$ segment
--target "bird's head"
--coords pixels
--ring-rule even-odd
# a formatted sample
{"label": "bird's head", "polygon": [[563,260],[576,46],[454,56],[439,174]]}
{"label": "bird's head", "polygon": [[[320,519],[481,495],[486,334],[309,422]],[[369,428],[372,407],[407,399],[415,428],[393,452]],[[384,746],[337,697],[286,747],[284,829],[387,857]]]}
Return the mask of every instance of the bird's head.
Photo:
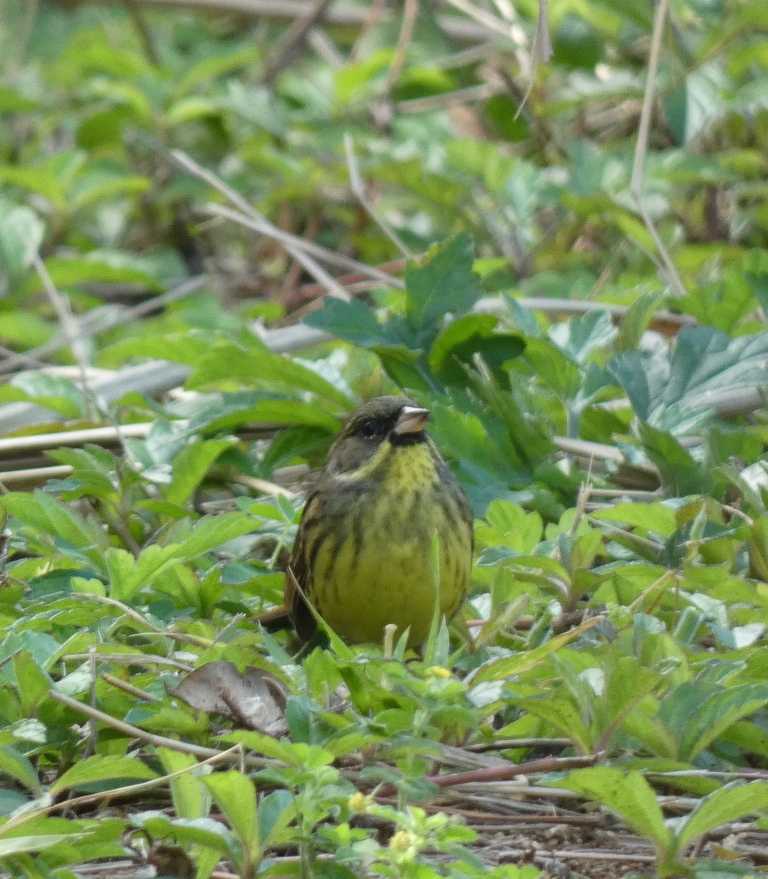
{"label": "bird's head", "polygon": [[334,474],[352,473],[372,461],[385,442],[391,449],[426,442],[425,428],[430,412],[409,398],[397,396],[380,396],[367,402],[350,417],[329,452],[327,470]]}

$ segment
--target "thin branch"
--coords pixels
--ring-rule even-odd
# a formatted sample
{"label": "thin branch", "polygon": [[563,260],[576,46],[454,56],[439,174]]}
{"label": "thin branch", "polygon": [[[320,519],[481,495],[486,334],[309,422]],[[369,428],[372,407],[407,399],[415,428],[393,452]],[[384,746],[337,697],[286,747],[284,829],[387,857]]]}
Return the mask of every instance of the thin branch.
{"label": "thin branch", "polygon": [[419,0],[405,0],[404,4],[400,30],[392,62],[388,71],[385,83],[385,94],[389,93],[398,80],[405,64],[408,48],[412,41],[415,24],[419,10]]}
{"label": "thin branch", "polygon": [[145,55],[153,66],[159,66],[161,62],[160,56],[152,34],[140,5],[136,0],[122,0],[137,33]]}
{"label": "thin branch", "polygon": [[[201,166],[183,151],[177,149],[169,152],[174,161],[189,173],[203,180],[223,195],[247,217],[263,226],[262,233],[276,239],[280,237],[280,231],[253,207],[238,193],[230,187],[213,172]],[[347,301],[350,297],[346,290],[312,257],[304,249],[282,241],[283,245],[288,253],[308,271],[318,282],[324,286],[329,295]]]}
{"label": "thin branch", "polygon": [[99,408],[97,400],[90,387],[88,372],[88,365],[85,352],[77,323],[72,313],[68,298],[56,288],[39,253],[33,256],[33,265],[40,279],[47,296],[58,317],[63,335],[72,352],[79,370],[83,397],[86,407],[86,415],[92,421]]}
{"label": "thin branch", "polygon": [[[313,6],[312,0],[136,0],[146,7],[183,9],[224,14],[230,13],[257,18],[278,18],[292,21],[305,15]],[[455,15],[436,15],[438,26],[452,38],[464,42],[475,42],[488,36],[489,28]],[[338,2],[326,13],[325,20],[330,24],[357,27],[364,25],[369,14],[366,4],[346,4]],[[103,0],[76,0],[81,3],[103,2]],[[385,21],[391,20],[391,13],[387,13]]]}
{"label": "thin branch", "polygon": [[[200,767],[224,761],[230,762],[239,758],[243,747],[239,743],[223,751],[213,753],[206,758],[194,764],[153,779],[74,798],[64,799],[44,807],[23,812],[11,818],[3,826],[4,831],[21,826],[29,821],[62,809],[69,809],[75,806],[88,805],[117,797],[131,796],[163,785],[179,776],[198,771]],[[65,697],[69,701],[75,702],[79,707],[83,704]],[[52,691],[51,695],[55,698],[59,695]]]}
{"label": "thin branch", "polygon": [[390,240],[406,258],[413,259],[414,255],[386,220],[379,212],[367,195],[365,185],[362,179],[354,149],[354,143],[350,133],[344,133],[344,145],[351,188],[353,193],[364,209]]}
{"label": "thin branch", "polygon": [[[34,450],[71,446],[79,447],[89,443],[102,444],[119,443],[120,437],[117,430],[113,427],[101,427],[87,429],[39,434],[7,438],[0,438],[0,454],[12,452],[26,452]],[[146,438],[152,425],[150,422],[129,424],[121,426],[120,431],[123,437],[140,438]]]}
{"label": "thin branch", "polygon": [[551,757],[528,761],[520,764],[512,764],[472,770],[466,772],[427,776],[427,780],[440,787],[446,787],[469,783],[508,781],[520,776],[561,771],[572,769],[592,766],[602,758],[603,754],[599,753],[580,757],[555,758]]}
{"label": "thin branch", "polygon": [[669,0],[658,0],[656,7],[645,87],[636,143],[630,189],[646,227],[653,240],[668,275],[670,282],[678,295],[685,295],[686,291],[675,265],[647,209],[644,196],[645,180],[645,167],[658,67],[665,21],[668,13]]}
{"label": "thin branch", "polygon": [[263,83],[268,85],[272,83],[277,75],[289,64],[315,24],[322,19],[333,0],[314,0],[309,10],[303,15],[295,19],[283,35],[275,49],[271,58],[267,61],[262,79]]}

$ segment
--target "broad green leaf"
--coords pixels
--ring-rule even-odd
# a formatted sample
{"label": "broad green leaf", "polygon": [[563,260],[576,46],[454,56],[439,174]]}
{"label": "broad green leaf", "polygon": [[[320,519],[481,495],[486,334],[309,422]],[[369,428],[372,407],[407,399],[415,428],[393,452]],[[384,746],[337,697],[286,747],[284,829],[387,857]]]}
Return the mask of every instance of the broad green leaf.
{"label": "broad green leaf", "polygon": [[294,796],[288,790],[275,790],[263,797],[259,803],[258,815],[259,823],[259,837],[264,848],[275,844],[282,840],[289,825],[296,816],[296,804]]}
{"label": "broad green leaf", "polygon": [[13,664],[19,696],[20,706],[25,717],[36,717],[38,706],[46,697],[51,687],[51,680],[36,662],[28,651],[22,651],[14,657]]}
{"label": "broad green leaf", "polygon": [[470,310],[482,293],[479,277],[474,272],[472,268],[474,258],[472,241],[466,234],[460,234],[433,248],[420,263],[409,263],[406,271],[407,313],[410,324],[417,329],[432,327],[448,313],[460,315]]}
{"label": "broad green leaf", "polygon": [[63,834],[46,834],[26,836],[2,837],[0,828],[0,859],[9,858],[14,855],[30,852],[42,851],[63,843],[75,844],[90,834],[74,832]]}
{"label": "broad green leaf", "polygon": [[593,743],[589,728],[585,723],[577,707],[571,699],[554,697],[549,694],[538,699],[534,698],[520,700],[518,704],[523,709],[545,721],[561,734],[569,738],[576,746],[580,753],[587,754],[593,749]]}
{"label": "broad green leaf", "polygon": [[559,650],[597,624],[598,619],[594,618],[569,631],[553,637],[541,646],[507,657],[491,660],[481,665],[471,679],[473,685],[486,681],[492,681],[501,680],[528,671],[543,661],[551,654]]}
{"label": "broad green leaf", "polygon": [[555,324],[550,330],[550,338],[576,363],[585,365],[593,352],[610,345],[617,333],[609,312],[602,310],[594,310],[565,322]]}
{"label": "broad green leaf", "polygon": [[652,427],[649,423],[640,422],[639,433],[647,454],[659,470],[664,486],[668,493],[674,496],[683,496],[701,493],[708,493],[712,487],[711,476],[704,466],[696,461],[671,433]]}
{"label": "broad green leaf", "polygon": [[24,372],[15,376],[9,384],[0,386],[0,401],[22,400],[32,402],[56,412],[67,418],[75,418],[83,415],[84,405],[83,394],[75,383],[63,377],[43,374],[38,372]]}
{"label": "broad green leaf", "polygon": [[255,785],[248,777],[237,771],[226,771],[212,774],[203,779],[216,804],[229,821],[230,825],[244,848],[250,852],[253,858],[258,852],[260,844]]}
{"label": "broad green leaf", "polygon": [[104,570],[102,554],[107,545],[107,539],[104,531],[46,493],[38,490],[31,494],[21,492],[9,493],[0,497],[0,507],[4,507],[9,514],[20,520],[23,524],[39,530],[42,534],[52,536],[63,543],[78,550],[99,570]]}
{"label": "broad green leaf", "polygon": [[304,319],[304,323],[317,329],[323,330],[341,339],[366,348],[370,348],[390,341],[384,326],[377,321],[374,311],[362,302],[356,299],[346,302],[337,298],[327,297],[322,308],[309,314]]}
{"label": "broad green leaf", "polygon": [[693,811],[682,820],[682,824],[677,827],[675,837],[675,844],[678,851],[683,852],[687,846],[703,835],[724,824],[740,819],[747,815],[753,815],[768,812],[768,782],[760,781],[745,784],[737,781],[727,785],[713,792],[699,801]]}
{"label": "broad green leaf", "polygon": [[[41,789],[37,774],[32,764],[26,756],[13,747],[6,745],[0,745],[0,773],[13,779],[35,794],[39,794]],[[3,830],[0,826],[0,835]]]}
{"label": "broad green leaf", "polygon": [[232,855],[232,834],[224,823],[207,817],[197,818],[170,818],[162,812],[144,812],[131,816],[132,825],[143,828],[155,838],[171,838],[185,846],[200,846],[213,851],[216,857],[211,869],[211,871],[222,855]]}
{"label": "broad green leaf", "polygon": [[679,334],[671,358],[660,352],[646,356],[637,351],[624,352],[615,356],[608,364],[608,369],[627,393],[638,416],[656,428],[677,433],[689,432],[712,417],[713,400],[727,401],[727,396],[743,389],[764,386],[768,381],[768,333],[730,338],[725,334],[709,327],[685,327]]}
{"label": "broad green leaf", "polygon": [[658,534],[667,537],[674,533],[677,527],[676,513],[672,507],[660,502],[649,503],[637,502],[615,504],[609,507],[597,511],[592,514],[593,518],[601,521],[618,522],[641,529],[645,532]]}
{"label": "broad green leaf", "polygon": [[70,788],[75,788],[99,782],[110,781],[144,781],[156,778],[157,774],[144,763],[136,758],[121,756],[107,756],[97,755],[82,760],[60,775],[50,788],[50,793],[54,794]]}
{"label": "broad green leaf", "polygon": [[184,95],[195,90],[199,86],[213,79],[240,69],[244,67],[249,67],[259,60],[261,52],[257,46],[247,46],[223,53],[208,54],[201,60],[191,64],[180,79],[175,85],[176,95]]}
{"label": "broad green leaf", "polygon": [[728,687],[696,681],[691,681],[682,684],[665,697],[661,704],[659,719],[676,735],[678,748],[677,759],[691,761],[731,726],[738,721],[749,716],[768,704],[768,684],[742,684]]}
{"label": "broad green leaf", "polygon": [[221,439],[196,441],[187,446],[174,458],[172,480],[166,492],[166,499],[172,503],[182,505],[188,501],[214,462],[223,452],[234,444],[234,439],[225,438]]}
{"label": "broad green leaf", "polygon": [[189,769],[169,781],[175,814],[181,818],[192,819],[203,818],[207,816],[210,806],[210,797],[199,775],[194,771],[198,764],[195,758],[188,754],[166,748],[158,748],[157,753],[161,761],[164,771],[168,774]]}
{"label": "broad green leaf", "polygon": [[518,504],[499,499],[491,502],[484,515],[484,521],[477,522],[475,530],[476,538],[482,546],[505,546],[519,553],[531,553],[542,539],[543,523],[540,515],[536,512],[526,512]]}
{"label": "broad green leaf", "polygon": [[273,389],[284,388],[289,391],[308,391],[342,408],[350,408],[354,403],[348,396],[315,371],[288,356],[274,353],[265,348],[258,350],[252,348],[245,350],[228,343],[221,343],[206,352],[196,364],[187,384],[190,388],[198,388],[217,381],[237,382],[243,385]]}
{"label": "broad green leaf", "polygon": [[664,818],[654,792],[640,773],[633,771],[628,772],[608,767],[596,767],[571,771],[565,779],[552,783],[575,791],[601,804],[620,817],[634,831],[653,842],[660,854],[666,853],[672,846],[672,837],[664,822]]}

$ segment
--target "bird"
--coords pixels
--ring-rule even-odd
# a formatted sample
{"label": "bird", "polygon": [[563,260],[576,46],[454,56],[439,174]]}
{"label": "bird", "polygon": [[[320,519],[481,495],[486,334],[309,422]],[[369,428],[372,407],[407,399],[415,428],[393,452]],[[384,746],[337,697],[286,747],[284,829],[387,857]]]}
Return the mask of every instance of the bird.
{"label": "bird", "polygon": [[436,606],[449,620],[463,603],[469,589],[472,568],[473,542],[472,514],[466,496],[426,430],[430,412],[405,396],[379,396],[368,401],[350,416],[330,448],[324,468],[305,502],[285,579],[285,602],[299,638],[306,643],[315,635],[317,623],[308,602],[336,633],[349,643],[381,642],[387,624],[395,624],[397,638],[407,631],[408,646],[417,647],[427,639]]}

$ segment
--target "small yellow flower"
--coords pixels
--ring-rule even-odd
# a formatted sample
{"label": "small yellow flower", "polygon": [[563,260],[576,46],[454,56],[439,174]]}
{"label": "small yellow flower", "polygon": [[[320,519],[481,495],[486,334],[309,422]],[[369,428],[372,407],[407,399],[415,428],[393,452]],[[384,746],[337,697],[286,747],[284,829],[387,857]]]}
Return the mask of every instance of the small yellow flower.
{"label": "small yellow flower", "polygon": [[365,813],[370,803],[370,798],[361,792],[359,790],[348,798],[347,805],[351,812],[358,813]]}
{"label": "small yellow flower", "polygon": [[389,842],[389,848],[397,852],[405,853],[415,844],[416,840],[414,836],[410,831],[401,830],[394,833]]}
{"label": "small yellow flower", "polygon": [[450,670],[444,667],[440,666],[432,666],[427,669],[427,674],[433,677],[445,679],[449,678],[453,675]]}

